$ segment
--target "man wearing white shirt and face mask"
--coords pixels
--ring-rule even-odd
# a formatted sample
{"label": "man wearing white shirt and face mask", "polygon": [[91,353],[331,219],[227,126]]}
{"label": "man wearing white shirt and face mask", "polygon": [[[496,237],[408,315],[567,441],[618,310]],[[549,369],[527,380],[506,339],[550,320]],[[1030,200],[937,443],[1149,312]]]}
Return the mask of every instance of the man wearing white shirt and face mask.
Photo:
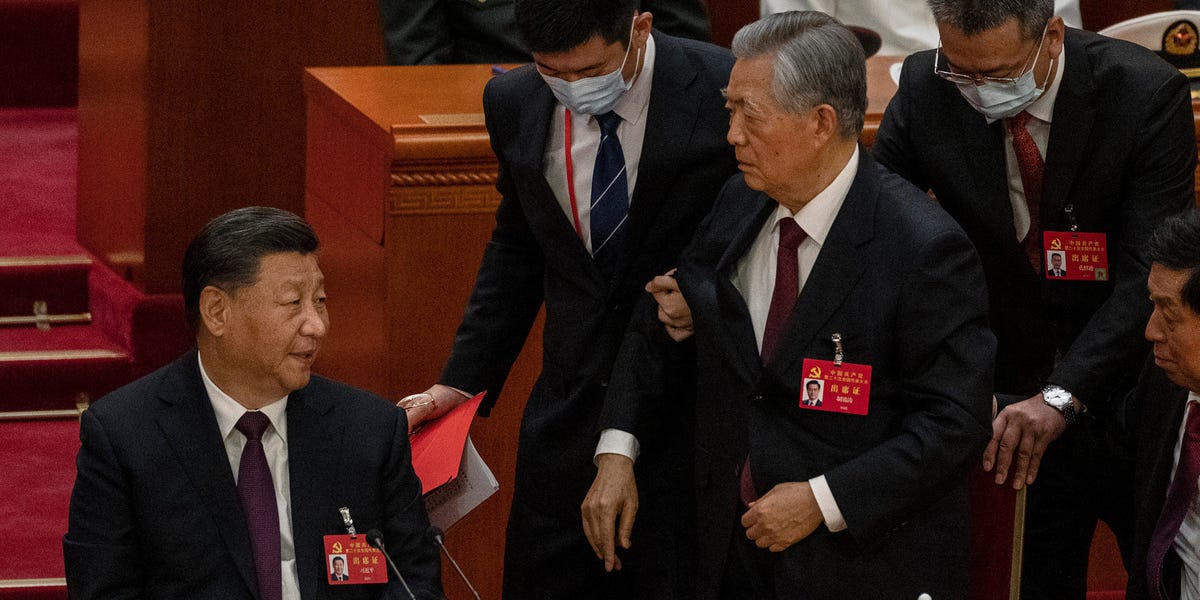
{"label": "man wearing white shirt and face mask", "polygon": [[653,17],[628,0],[517,0],[515,8],[517,26],[535,62],[493,79],[485,89],[484,106],[490,139],[499,163],[497,220],[450,357],[436,386],[402,401],[414,423],[439,416],[472,394],[487,390],[480,414],[489,414],[541,306],[545,308],[542,371],[525,408],[518,449],[514,499],[507,530],[504,588],[508,598],[667,598],[689,579],[672,565],[687,565],[689,547],[675,533],[687,519],[687,506],[659,509],[658,499],[686,487],[690,429],[684,420],[649,439],[636,440],[621,432],[605,432],[601,453],[632,456],[654,485],[643,496],[645,520],[619,564],[599,560],[584,536],[579,511],[596,468],[597,420],[614,359],[634,303],[647,280],[671,267],[726,179],[736,170],[732,152],[724,140],[728,122],[720,93],[733,62],[726,49],[652,32]]}
{"label": "man wearing white shirt and face mask", "polygon": [[[995,483],[1029,488],[1021,598],[1080,599],[1085,595],[1088,551],[1097,520],[1108,522],[1127,555],[1131,530],[1128,514],[1131,466],[1124,427],[1124,398],[1147,351],[1140,328],[1151,312],[1144,291],[1148,265],[1144,245],[1155,225],[1193,202],[1196,153],[1187,78],[1147,49],[1065,26],[1050,0],[928,0],[941,37],[940,48],[915,54],[906,59],[897,91],[884,116],[873,149],[880,162],[931,194],[965,229],[979,251],[987,277],[992,327],[999,341],[994,389],[1001,408],[982,464],[995,472]],[[1084,254],[1064,245],[1066,276],[1053,276],[1046,256],[1065,240],[1090,249]]]}

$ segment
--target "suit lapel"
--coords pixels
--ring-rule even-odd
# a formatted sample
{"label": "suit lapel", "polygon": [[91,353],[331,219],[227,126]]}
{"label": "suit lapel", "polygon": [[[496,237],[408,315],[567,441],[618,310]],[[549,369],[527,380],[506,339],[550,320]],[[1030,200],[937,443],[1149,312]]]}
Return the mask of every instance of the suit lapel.
{"label": "suit lapel", "polygon": [[[591,257],[575,229],[573,221],[563,210],[545,177],[545,154],[557,101],[548,87],[537,73],[533,65],[529,65],[533,88],[528,97],[523,100],[524,107],[519,112],[517,143],[511,150],[516,153],[512,162],[519,167],[520,173],[528,174],[524,182],[513,182],[520,186],[526,186],[531,192],[528,197],[523,199],[523,210],[541,212],[549,226],[541,229],[548,240],[548,246],[569,254],[571,260],[585,262],[596,278],[601,277],[598,269],[591,265]],[[580,198],[579,202],[587,202],[588,198]],[[526,218],[535,227],[534,220]]]}
{"label": "suit lapel", "polygon": [[215,523],[226,548],[249,590],[257,590],[257,583],[253,567],[253,556],[246,523],[227,455],[212,408],[200,376],[196,352],[193,351],[175,363],[165,378],[159,394],[164,407],[157,418],[157,422],[182,467],[195,487],[197,495]]}
{"label": "suit lapel", "polygon": [[739,360],[739,366],[748,381],[756,380],[761,370],[757,340],[747,305],[741,293],[733,284],[731,280],[738,262],[754,242],[766,221],[776,209],[777,203],[764,193],[750,191],[742,217],[733,229],[733,235],[717,263],[715,277],[716,286],[715,293],[724,333]]}
{"label": "suit lapel", "polygon": [[1054,108],[1054,115],[1047,147],[1045,165],[1045,187],[1040,208],[1041,222],[1044,230],[1061,220],[1062,210],[1083,161],[1083,150],[1089,146],[1084,141],[1090,139],[1090,132],[1094,124],[1095,108],[1090,102],[1095,85],[1087,54],[1075,41],[1073,30],[1068,29],[1063,50],[1069,68],[1064,68]]}
{"label": "suit lapel", "polygon": [[866,269],[866,261],[860,247],[873,239],[875,207],[879,190],[873,161],[868,153],[860,149],[860,160],[856,176],[789,317],[788,323],[778,344],[778,348],[791,350],[773,353],[768,368],[778,373],[791,371],[804,355],[804,349],[812,345],[815,337],[822,327],[846,300]]}
{"label": "suit lapel", "polygon": [[983,116],[972,108],[959,97],[955,105],[958,115],[963,146],[963,154],[969,161],[972,168],[960,172],[959,176],[968,179],[958,187],[962,189],[976,189],[977,193],[964,197],[964,202],[973,202],[977,205],[969,212],[980,215],[980,223],[991,228],[995,239],[1008,241],[1014,251],[1022,251],[1016,240],[1014,220],[1008,186],[1005,154],[1003,122],[988,124]]}
{"label": "suit lapel", "polygon": [[321,551],[315,554],[305,551],[310,544],[323,544],[323,535],[342,532],[324,530],[325,525],[338,518],[338,499],[332,495],[340,487],[338,466],[341,462],[344,433],[340,423],[330,417],[333,406],[332,399],[309,394],[307,387],[290,394],[287,411],[288,435],[288,457],[291,488],[293,538],[302,598],[316,597],[319,579],[304,574],[323,571],[323,564],[309,564],[311,556],[321,556]]}
{"label": "suit lapel", "polygon": [[655,31],[656,54],[652,86],[645,122],[645,131],[638,169],[638,179],[631,198],[628,227],[629,235],[617,273],[624,273],[629,267],[664,205],[670,183],[675,180],[687,154],[689,139],[680,138],[680,132],[692,132],[699,115],[700,105],[688,95],[687,89],[696,77],[696,72],[674,40]]}

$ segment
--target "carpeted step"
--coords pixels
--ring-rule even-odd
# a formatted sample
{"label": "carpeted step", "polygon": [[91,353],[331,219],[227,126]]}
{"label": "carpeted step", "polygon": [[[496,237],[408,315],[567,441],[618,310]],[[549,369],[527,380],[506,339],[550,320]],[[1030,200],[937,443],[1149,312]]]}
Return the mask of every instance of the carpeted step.
{"label": "carpeted step", "polygon": [[0,256],[0,291],[0,326],[33,326],[46,327],[70,323],[86,323],[90,321],[88,276],[93,264],[91,258],[85,254],[51,255]]}
{"label": "carpeted step", "polygon": [[0,547],[9,549],[0,563],[0,600],[66,598],[61,540],[67,529],[70,496],[75,474],[75,456],[79,448],[78,417],[52,419],[0,420],[0,463],[6,466],[0,470]]}
{"label": "carpeted step", "polygon": [[0,413],[22,411],[74,409],[79,399],[93,400],[129,381],[132,373],[132,360],[126,349],[109,339],[99,327],[92,325],[66,325],[44,331],[28,328],[0,328]]}

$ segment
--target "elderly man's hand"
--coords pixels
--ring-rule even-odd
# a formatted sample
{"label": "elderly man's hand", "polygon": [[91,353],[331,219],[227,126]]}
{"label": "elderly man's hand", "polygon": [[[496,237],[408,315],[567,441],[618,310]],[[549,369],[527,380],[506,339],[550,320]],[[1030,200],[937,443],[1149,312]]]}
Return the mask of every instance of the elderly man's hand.
{"label": "elderly man's hand", "polygon": [[985,450],[983,458],[983,468],[989,471],[995,468],[995,484],[1004,484],[1012,469],[1012,487],[1018,490],[1035,481],[1042,456],[1049,444],[1060,437],[1066,428],[1066,420],[1062,413],[1044,402],[1043,395],[1040,394],[1004,408],[993,421],[993,435]]}
{"label": "elderly man's hand", "polygon": [[451,387],[440,384],[435,384],[423,393],[407,396],[399,401],[397,405],[406,411],[409,434],[422,423],[433,420],[445,414],[458,405],[469,399],[465,394]]}
{"label": "elderly man's hand", "polygon": [[645,286],[645,290],[652,294],[659,306],[658,313],[658,318],[664,325],[669,336],[676,341],[682,341],[693,335],[693,324],[690,309],[680,292],[678,285],[673,276],[676,270],[672,269],[665,274],[656,277]]}
{"label": "elderly man's hand", "polygon": [[[604,453],[597,457],[597,475],[581,507],[584,532],[597,557],[604,561],[606,572],[621,569],[621,562],[616,553],[616,543],[626,550],[631,547],[631,533],[638,507],[638,497],[632,459],[619,454]],[[614,524],[619,520],[619,528]]]}
{"label": "elderly man's hand", "polygon": [[809,535],[825,521],[808,482],[788,482],[777,485],[751,505],[740,521],[747,530],[745,535],[761,548],[766,548],[773,552],[781,552]]}

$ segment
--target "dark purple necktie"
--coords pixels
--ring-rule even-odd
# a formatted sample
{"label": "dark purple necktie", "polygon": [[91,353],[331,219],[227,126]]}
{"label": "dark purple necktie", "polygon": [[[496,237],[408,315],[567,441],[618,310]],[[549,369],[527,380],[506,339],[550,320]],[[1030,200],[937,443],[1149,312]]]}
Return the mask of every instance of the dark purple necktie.
{"label": "dark purple necktie", "polygon": [[760,354],[763,364],[767,363],[781,336],[798,295],[799,273],[797,249],[806,238],[806,234],[792,218],[784,218],[779,221],[779,244],[777,257],[775,282],[762,342]]}
{"label": "dark purple necktie", "polygon": [[[764,333],[760,355],[763,364],[767,363],[779,340],[797,298],[799,285],[799,273],[797,249],[807,236],[792,217],[779,220],[780,233],[776,267],[776,278]],[[752,476],[748,455],[741,471],[739,486],[740,498],[745,505],[758,499]]]}
{"label": "dark purple necktie", "polygon": [[1151,540],[1147,557],[1147,577],[1149,590],[1152,598],[1159,600],[1178,595],[1178,591],[1171,595],[1167,595],[1163,581],[1164,564],[1167,554],[1172,548],[1181,526],[1195,499],[1200,478],[1200,406],[1190,405],[1181,447],[1179,461]]}
{"label": "dark purple necktie", "polygon": [[261,600],[282,600],[282,579],[280,539],[280,523],[273,482],[261,439],[264,432],[270,424],[269,418],[261,412],[246,412],[234,427],[248,438],[239,465],[237,488],[248,526],[253,553],[260,596]]}

